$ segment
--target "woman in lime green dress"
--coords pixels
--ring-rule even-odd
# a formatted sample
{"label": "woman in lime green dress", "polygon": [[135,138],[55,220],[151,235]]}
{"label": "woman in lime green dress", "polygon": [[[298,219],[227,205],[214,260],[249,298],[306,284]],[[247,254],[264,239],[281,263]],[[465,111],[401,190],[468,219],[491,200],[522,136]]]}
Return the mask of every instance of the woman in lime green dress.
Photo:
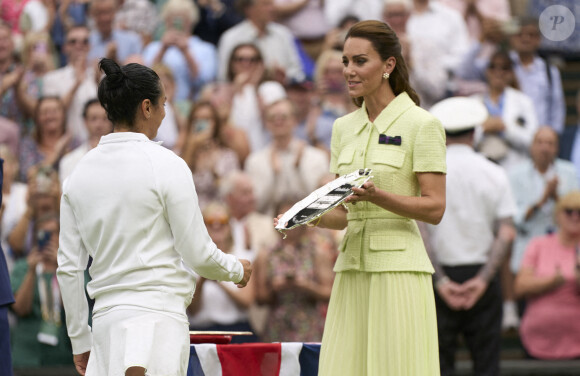
{"label": "woman in lime green dress", "polygon": [[347,228],[334,269],[336,273],[323,337],[319,375],[385,376],[410,375],[424,376],[439,375],[436,316],[431,275],[433,271],[415,220],[436,224],[441,220],[445,209],[445,134],[440,122],[420,107],[417,95],[409,85],[407,68],[401,54],[401,48],[397,36],[387,24],[377,21],[364,21],[353,25],[346,37],[343,52],[344,76],[351,96],[360,108],[336,121],[334,125],[331,146],[331,172],[341,175],[363,168],[372,168],[373,179],[347,198],[345,208],[339,207],[323,216],[316,225],[334,229]]}

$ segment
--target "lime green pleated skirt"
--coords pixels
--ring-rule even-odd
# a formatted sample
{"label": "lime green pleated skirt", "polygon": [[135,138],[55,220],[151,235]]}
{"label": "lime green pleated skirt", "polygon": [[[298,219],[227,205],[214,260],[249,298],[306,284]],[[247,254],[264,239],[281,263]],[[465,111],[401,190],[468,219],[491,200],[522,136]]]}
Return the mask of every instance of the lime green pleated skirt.
{"label": "lime green pleated skirt", "polygon": [[352,271],[336,273],[323,336],[319,368],[319,376],[425,376],[440,375],[438,348],[436,313],[431,275],[427,273],[409,272],[386,272],[376,273]]}

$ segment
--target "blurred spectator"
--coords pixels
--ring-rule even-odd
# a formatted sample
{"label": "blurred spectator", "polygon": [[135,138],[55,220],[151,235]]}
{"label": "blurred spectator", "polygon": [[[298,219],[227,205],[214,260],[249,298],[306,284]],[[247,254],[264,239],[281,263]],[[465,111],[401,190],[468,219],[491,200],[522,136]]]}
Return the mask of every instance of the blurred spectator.
{"label": "blurred spectator", "polygon": [[58,171],[61,185],[65,180],[72,172],[76,165],[85,154],[98,145],[101,137],[112,132],[113,126],[107,116],[106,110],[101,105],[97,98],[88,101],[84,106],[83,115],[85,126],[89,135],[88,140],[68,153],[64,155],[60,161]]}
{"label": "blurred spectator", "polygon": [[330,49],[322,52],[316,63],[316,67],[314,80],[316,95],[308,113],[305,130],[307,138],[312,145],[319,147],[325,150],[330,150],[330,144],[333,124],[336,119],[354,110],[354,106],[348,93],[343,74],[342,54],[339,50]]}
{"label": "blurred spectator", "polygon": [[553,65],[538,55],[541,39],[538,20],[533,18],[522,18],[520,22],[519,32],[513,35],[510,40],[512,51],[510,56],[514,62],[514,69],[522,90],[526,94],[532,99],[538,118],[539,124],[552,126],[559,134],[563,132],[566,111],[560,73],[557,67]]}
{"label": "blurred spectator", "polygon": [[179,101],[194,98],[204,84],[211,81],[215,78],[217,69],[216,50],[212,44],[203,41],[197,36],[191,34],[194,27],[199,19],[199,12],[195,4],[189,0],[169,0],[163,7],[161,15],[165,29],[160,41],[155,41],[148,44],[143,51],[143,56],[147,65],[152,66],[161,62],[171,68],[176,81],[175,100]]}
{"label": "blurred spectator", "polygon": [[30,168],[38,164],[51,168],[57,169],[60,160],[64,154],[73,148],[77,144],[73,142],[71,134],[67,132],[65,121],[65,111],[63,103],[58,97],[41,97],[38,101],[34,117],[35,127],[31,136],[25,136],[22,140],[20,147],[19,161],[20,165],[20,172],[19,179],[25,183],[27,180],[27,175]]}
{"label": "blurred spectator", "polygon": [[53,213],[39,218],[34,227],[34,245],[27,257],[19,259],[15,264],[11,278],[15,301],[11,308],[18,318],[12,333],[13,364],[15,368],[48,366],[55,365],[72,365],[71,347],[64,323],[64,312],[60,296],[60,289],[56,278],[59,223],[58,217]]}
{"label": "blurred spectator", "polygon": [[0,116],[7,118],[19,124],[23,124],[24,116],[19,106],[16,89],[17,85],[21,78],[24,71],[23,67],[16,60],[13,36],[10,27],[5,22],[0,22]]}
{"label": "blurred spectator", "polygon": [[118,27],[123,30],[129,30],[135,32],[140,35],[142,41],[142,45],[146,45],[151,42],[159,21],[155,5],[150,0],[124,0],[116,15],[115,20]]}
{"label": "blurred spectator", "polygon": [[[8,376],[12,376],[13,372],[11,357],[10,338],[10,331],[8,314],[10,305],[15,301],[11,289],[9,271],[7,265],[5,253],[1,242],[0,244],[0,374]],[[3,199],[3,191],[0,189],[0,219],[3,218],[4,206],[2,199]],[[2,156],[0,154],[0,187],[4,188],[3,183]],[[0,229],[0,236],[2,233]]]}
{"label": "blurred spectator", "polygon": [[353,16],[360,20],[374,19],[378,20],[381,12],[382,0],[333,0],[331,1],[325,1],[325,15],[328,22],[333,27],[339,26],[345,18]]}
{"label": "blurred spectator", "polygon": [[24,72],[17,86],[17,98],[20,104],[20,107],[27,119],[26,123],[21,125],[23,134],[24,133],[29,135],[34,125],[33,118],[38,99],[41,95],[43,78],[46,73],[55,69],[57,64],[58,59],[50,35],[46,32],[30,32],[25,37],[22,49],[21,56],[22,63],[24,67]]}
{"label": "blurred spectator", "polygon": [[317,59],[322,51],[326,34],[330,29],[326,19],[324,10],[326,5],[325,1],[315,0],[274,0],[276,16],[277,21],[289,28],[292,33],[298,40],[305,51],[314,62]]}
{"label": "blurred spectator", "polygon": [[115,60],[120,63],[133,54],[140,54],[143,47],[141,37],[135,32],[118,28],[114,26],[115,15],[118,10],[117,0],[92,0],[90,8],[90,14],[96,28],[90,32],[90,50],[88,55],[90,60],[98,60],[105,57]]}
{"label": "blurred spectator", "polygon": [[252,178],[256,194],[258,211],[273,217],[275,213],[275,203],[280,201],[282,197],[289,195],[304,197],[309,194],[316,188],[321,177],[328,171],[329,161],[326,153],[307,144],[294,136],[297,123],[296,112],[290,100],[283,99],[268,106],[265,111],[265,124],[272,137],[271,143],[262,150],[250,154],[245,165],[245,170]]}
{"label": "blurred spectator", "polygon": [[465,20],[471,41],[477,41],[481,40],[483,25],[487,21],[506,22],[510,20],[510,5],[508,0],[440,0],[441,3],[454,9],[460,13]]}
{"label": "blurred spectator", "polygon": [[50,25],[50,12],[46,5],[44,0],[28,0],[23,8],[19,18],[19,28],[21,33],[25,36],[31,32],[48,32]]}
{"label": "blurred spectator", "polygon": [[258,47],[252,43],[243,43],[234,47],[228,59],[226,82],[231,83],[231,109],[229,117],[234,124],[244,130],[249,140],[250,146],[252,151],[260,150],[267,142],[267,135],[263,125],[262,114],[262,104],[259,97],[259,90],[260,86],[266,79],[266,73],[262,54]]}
{"label": "blurred spectator", "polygon": [[572,161],[575,166],[579,180],[580,178],[580,88],[576,94],[575,105],[577,120],[577,125],[565,127],[560,139],[560,157],[564,159]]}
{"label": "blurred spectator", "polygon": [[0,144],[6,144],[14,155],[17,155],[18,153],[20,138],[20,132],[17,124],[9,119],[0,116]]}
{"label": "blurred spectator", "polygon": [[189,119],[190,132],[187,137],[183,153],[183,158],[191,169],[201,209],[211,201],[218,198],[220,180],[233,170],[240,169],[241,165],[236,153],[227,146],[228,135],[224,131],[216,110],[210,102],[197,102],[192,109]]}
{"label": "blurred spectator", "polygon": [[[421,99],[421,107],[428,108],[434,103],[453,93],[455,89],[452,85],[455,71],[461,62],[469,47],[469,38],[467,28],[464,20],[458,12],[436,1],[426,0],[413,0],[414,7],[406,24],[406,35],[409,45],[409,53],[412,58],[411,63],[414,76],[415,86]],[[428,90],[421,90],[424,81]]]}
{"label": "blurred spectator", "polygon": [[30,0],[3,0],[0,5],[0,19],[4,22],[11,27],[12,31],[19,34],[20,32],[20,26],[19,22],[21,13],[26,5]]}
{"label": "blurred spectator", "polygon": [[314,81],[307,79],[300,81],[292,81],[286,85],[285,91],[294,108],[297,125],[294,131],[294,135],[298,138],[307,142],[309,141],[307,131],[307,122],[309,119],[309,115],[313,117],[315,107],[313,106],[318,100],[316,95]]}
{"label": "blurred spectator", "polygon": [[542,359],[577,359],[580,355],[580,323],[577,319],[580,315],[580,253],[578,245],[580,241],[580,191],[573,191],[559,199],[554,214],[559,230],[555,233],[537,237],[531,241],[526,249],[521,267],[516,278],[515,288],[517,295],[527,297],[527,304],[520,328],[520,338],[525,349],[532,357]]}
{"label": "blurred spectator", "polygon": [[274,0],[240,0],[238,3],[246,18],[246,19],[225,32],[220,39],[218,46],[219,63],[218,76],[221,80],[226,79],[228,58],[235,46],[244,43],[252,42],[256,44],[262,53],[267,71],[271,71],[271,77],[282,83],[293,79],[300,80],[304,78],[304,74],[296,47],[294,43],[294,37],[287,27],[273,22],[274,16]]}
{"label": "blurred spectator", "polygon": [[181,114],[179,110],[179,104],[175,99],[176,82],[173,73],[169,67],[162,63],[156,63],[152,68],[158,75],[165,89],[165,94],[167,99],[165,109],[166,115],[162,121],[155,138],[156,141],[162,141],[164,146],[174,151],[178,154],[181,154],[187,134],[186,119]]}
{"label": "blurred spectator", "polygon": [[[270,310],[262,340],[266,342],[321,342],[325,316],[334,277],[332,268],[335,260],[333,244],[323,241],[318,230],[302,226],[287,232],[286,239],[278,241],[275,246],[262,250],[256,259],[255,268],[256,300],[261,304],[268,304]],[[302,197],[283,198],[281,204],[277,206],[275,213],[283,213]]]}
{"label": "blurred spectator", "polygon": [[34,244],[34,238],[33,231],[39,218],[52,213],[58,213],[60,205],[60,197],[61,193],[58,175],[55,170],[46,167],[36,166],[29,170],[26,198],[26,209],[23,213],[21,209],[17,210],[22,213],[13,229],[8,235],[8,243],[12,252],[13,257],[17,259],[27,255]]}
{"label": "blurred spectator", "polygon": [[49,13],[49,29],[52,39],[59,54],[60,60],[59,67],[65,66],[68,62],[68,57],[65,50],[67,40],[66,36],[69,30],[76,26],[86,26],[88,19],[88,11],[90,0],[46,0],[45,4]]}
{"label": "blurred spectator", "polygon": [[[327,32],[324,43],[323,50],[334,49],[342,52],[343,47],[345,38],[346,35],[351,26],[360,21],[360,19],[353,15],[347,15],[341,19],[337,26],[333,27]],[[329,5],[325,5],[326,7]]]}
{"label": "blurred spectator", "polygon": [[64,67],[47,73],[43,79],[41,96],[59,96],[63,100],[66,111],[66,123],[68,131],[74,139],[80,142],[86,141],[88,137],[84,124],[82,113],[85,104],[88,100],[96,97],[98,72],[95,62],[88,61],[88,53],[90,49],[89,40],[89,30],[84,26],[74,26],[66,33],[66,43],[64,50],[69,63]]}
{"label": "blurred spectator", "polygon": [[516,211],[514,199],[505,170],[473,151],[474,128],[486,119],[487,111],[477,99],[458,97],[443,100],[432,107],[431,111],[442,123],[446,131],[447,143],[447,183],[446,188],[447,208],[439,226],[427,225],[428,233],[426,247],[436,272],[434,278],[435,284],[441,375],[454,375],[458,335],[462,334],[470,351],[473,364],[473,375],[498,375],[500,371],[502,296],[500,281],[497,274],[515,236],[513,217]]}
{"label": "blurred spectator", "polygon": [[256,252],[264,248],[274,245],[279,240],[279,235],[274,228],[272,224],[272,217],[256,212],[256,200],[253,183],[249,175],[242,171],[233,171],[224,177],[220,185],[220,198],[224,200],[230,213],[230,223],[234,245],[239,248],[250,249]]}
{"label": "blurred spectator", "polygon": [[4,144],[0,144],[0,159],[4,159],[4,178],[2,188],[2,214],[0,217],[0,245],[5,253],[8,271],[11,272],[14,260],[14,256],[11,248],[8,242],[8,236],[16,226],[27,209],[27,188],[26,184],[16,181],[18,173],[18,160],[15,154]]}
{"label": "blurred spectator", "polygon": [[[538,20],[544,11],[549,7],[556,4],[567,9],[571,12],[573,19],[566,17],[565,22],[570,23],[567,25],[575,27],[569,36],[563,40],[555,39],[544,37],[541,42],[540,48],[543,54],[548,55],[552,54],[561,57],[572,60],[577,60],[580,53],[580,16],[579,7],[580,3],[576,0],[558,0],[557,2],[550,0],[526,0],[527,4],[527,8],[525,14],[532,16]],[[554,18],[550,18],[551,23]],[[563,30],[558,27],[558,31]],[[563,13],[558,14],[563,16]]]}
{"label": "blurred spectator", "polygon": [[[209,280],[198,276],[194,297],[190,305],[187,309],[191,330],[220,331],[254,331],[250,325],[247,311],[254,300],[254,289],[255,283],[253,278],[243,290],[231,283]],[[209,234],[218,248],[237,257],[253,261],[254,253],[249,249],[237,247],[233,241],[229,214],[225,204],[212,200],[202,211],[203,218]],[[257,336],[233,336],[232,343],[249,342],[257,342]]]}
{"label": "blurred spectator", "polygon": [[484,95],[475,95],[486,107],[489,113],[489,118],[476,130],[475,146],[483,155],[508,169],[529,156],[528,150],[538,126],[534,104],[528,96],[518,90],[519,85],[513,70],[513,65],[507,53],[500,51],[494,54],[490,60],[486,71],[487,91]]}
{"label": "blurred spectator", "polygon": [[514,243],[511,259],[511,270],[515,274],[519,271],[524,252],[532,238],[553,232],[556,226],[553,215],[557,200],[571,191],[579,189],[577,173],[572,163],[561,159],[557,159],[558,147],[558,136],[552,128],[543,125],[535,134],[530,149],[531,159],[522,162],[508,171],[513,191],[517,193],[516,197],[517,211],[515,218],[518,233]]}
{"label": "blurred spectator", "polygon": [[236,10],[234,4],[237,0],[195,0],[200,10],[200,21],[194,29],[194,33],[204,40],[217,46],[220,36],[226,31],[243,20],[243,16]]}
{"label": "blurred spectator", "polygon": [[252,148],[252,141],[245,130],[237,126],[235,116],[232,112],[232,108],[233,88],[231,84],[223,82],[214,82],[205,86],[200,96],[200,101],[205,101],[210,102],[217,112],[217,116],[221,123],[224,135],[223,140],[229,148],[235,151],[238,156],[241,166],[244,163]]}

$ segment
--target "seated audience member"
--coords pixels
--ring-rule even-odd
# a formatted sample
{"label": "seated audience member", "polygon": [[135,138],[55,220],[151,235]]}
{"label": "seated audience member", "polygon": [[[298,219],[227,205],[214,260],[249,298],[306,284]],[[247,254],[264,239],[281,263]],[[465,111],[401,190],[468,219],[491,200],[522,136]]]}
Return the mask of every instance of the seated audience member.
{"label": "seated audience member", "polygon": [[262,52],[266,69],[271,72],[271,77],[283,84],[292,80],[302,80],[304,76],[299,55],[294,41],[294,37],[288,28],[274,22],[274,0],[242,0],[237,3],[245,17],[243,21],[227,30],[221,37],[218,44],[218,78],[222,80],[226,78],[228,58],[235,46],[243,43],[254,42]]}
{"label": "seated audience member", "polygon": [[291,101],[287,99],[283,99],[269,105],[265,110],[265,118],[266,128],[270,133],[272,140],[269,145],[257,152],[253,152],[248,158],[245,165],[245,170],[251,177],[254,183],[258,211],[273,217],[275,213],[274,206],[282,197],[289,195],[304,197],[316,189],[321,178],[328,170],[328,157],[325,152],[308,144],[293,135],[297,126],[296,113]]}
{"label": "seated audience member", "polygon": [[[510,269],[514,276],[520,269],[525,250],[533,237],[545,235],[554,231],[556,226],[553,214],[557,199],[570,192],[579,188],[577,174],[573,164],[568,161],[556,158],[558,151],[558,136],[554,130],[547,126],[542,126],[536,132],[530,148],[531,159],[523,161],[508,170],[508,174],[513,192],[518,192],[515,196],[516,200],[517,211],[514,222],[518,231],[513,245],[510,262]],[[519,323],[516,305],[513,299],[512,276],[503,288],[505,298],[503,324],[503,328],[517,327]]]}
{"label": "seated audience member", "polygon": [[[248,318],[248,309],[254,300],[254,283],[252,279],[245,288],[239,289],[232,283],[209,280],[198,276],[194,297],[190,305],[187,309],[191,330],[218,331],[253,331]],[[218,248],[237,257],[247,259],[251,261],[255,258],[252,250],[235,246],[232,236],[229,213],[227,207],[222,203],[212,200],[202,211],[203,218],[209,234]],[[257,342],[257,336],[234,336],[232,343],[249,342]]]}
{"label": "seated audience member", "polygon": [[24,113],[21,109],[17,99],[16,92],[17,85],[20,80],[24,70],[23,66],[18,62],[11,27],[0,19],[0,116],[7,118],[19,124],[23,124],[24,118]]}
{"label": "seated audience member", "polygon": [[[259,304],[266,304],[270,309],[262,338],[266,342],[321,342],[326,310],[334,278],[333,265],[335,260],[333,244],[324,241],[317,229],[301,226],[287,232],[286,240],[280,239],[275,246],[261,250],[256,260],[255,267],[256,299]],[[281,204],[276,208],[278,213],[283,213],[302,197],[283,198]]]}
{"label": "seated audience member", "polygon": [[342,53],[337,50],[330,49],[322,52],[316,63],[316,68],[314,77],[314,81],[316,93],[315,100],[315,105],[310,104],[310,109],[307,115],[305,129],[307,138],[311,145],[319,147],[325,150],[329,151],[333,125],[335,120],[353,110],[354,106],[347,90],[343,75],[342,57]]}
{"label": "seated audience member", "polygon": [[97,98],[88,101],[85,105],[83,112],[83,116],[88,135],[88,140],[70,152],[64,155],[60,161],[59,168],[59,177],[62,184],[66,178],[70,175],[81,158],[89,151],[98,145],[101,137],[112,132],[112,124],[107,117],[106,111],[101,105]]}
{"label": "seated audience member", "polygon": [[183,158],[189,166],[192,172],[201,209],[212,200],[218,198],[220,180],[232,171],[242,168],[235,151],[226,146],[227,135],[223,133],[222,125],[215,108],[210,102],[198,102],[193,106],[189,119],[190,132],[187,137],[183,154]]}
{"label": "seated audience member", "polygon": [[48,214],[38,219],[34,227],[34,244],[30,252],[27,256],[16,261],[11,277],[11,283],[14,295],[15,301],[11,308],[18,319],[12,331],[13,364],[15,368],[48,366],[55,365],[72,365],[71,347],[64,323],[64,311],[60,297],[60,290],[56,278],[58,241],[59,237],[59,218],[54,214]]}
{"label": "seated audience member", "polygon": [[158,25],[157,7],[150,0],[125,0],[119,9],[116,13],[115,18],[116,25],[122,30],[132,31],[136,33],[141,37],[142,45],[146,45],[151,42]]}
{"label": "seated audience member", "polygon": [[25,136],[21,141],[19,158],[20,164],[20,172],[19,179],[25,183],[27,180],[28,170],[33,166],[41,163],[44,166],[56,169],[62,156],[76,144],[72,138],[72,134],[67,132],[64,103],[57,97],[41,97],[38,101],[34,115],[35,127],[31,136]]}
{"label": "seated audience member", "polygon": [[326,34],[330,29],[324,13],[324,8],[328,5],[323,2],[318,0],[274,0],[276,17],[277,21],[289,28],[311,60],[316,61],[321,53]]}
{"label": "seated audience member", "polygon": [[11,248],[8,243],[8,236],[15,227],[27,208],[27,185],[16,180],[18,173],[18,160],[15,155],[7,145],[0,143],[0,159],[4,159],[3,168],[2,201],[2,209],[0,219],[0,245],[5,253],[8,271],[11,272],[14,258]]}
{"label": "seated audience member", "polygon": [[88,100],[95,97],[97,90],[97,80],[99,76],[95,65],[88,58],[89,46],[89,30],[84,26],[75,26],[67,30],[64,51],[67,58],[67,65],[62,68],[49,72],[43,76],[41,96],[57,96],[62,99],[66,113],[66,123],[73,138],[80,142],[84,142],[88,137],[82,116],[84,105]]}
{"label": "seated audience member", "polygon": [[266,79],[266,73],[264,64],[262,54],[258,47],[252,43],[243,43],[234,47],[229,57],[227,69],[226,82],[230,83],[231,107],[229,117],[234,124],[245,131],[249,139],[251,150],[254,151],[261,149],[266,143],[267,137],[264,129],[262,115],[262,104],[260,100],[259,92],[261,85]]}
{"label": "seated audience member", "polygon": [[17,210],[21,214],[16,220],[16,224],[12,227],[12,231],[7,234],[7,240],[13,256],[16,259],[26,256],[29,252],[33,245],[33,230],[36,222],[47,214],[59,212],[61,191],[57,173],[55,170],[39,165],[32,167],[29,171],[26,198],[26,205],[25,210]]}
{"label": "seated audience member", "polygon": [[580,259],[579,255],[580,229],[580,191],[573,191],[559,199],[554,214],[558,227],[557,232],[537,237],[532,240],[526,249],[522,263],[515,282],[516,294],[527,299],[527,303],[520,327],[520,338],[525,349],[532,357],[542,359],[577,359],[580,355],[580,297]]}
{"label": "seated audience member", "polygon": [[184,142],[187,135],[186,124],[186,119],[182,116],[178,106],[184,102],[178,103],[175,99],[175,92],[176,84],[174,75],[170,68],[166,65],[162,63],[157,63],[152,68],[158,75],[164,87],[167,100],[165,108],[166,115],[162,121],[154,141],[163,141],[163,146],[172,150],[179,155],[183,149]]}
{"label": "seated audience member", "polygon": [[45,74],[55,69],[57,61],[57,58],[52,41],[49,34],[45,32],[31,32],[26,35],[23,43],[21,55],[24,68],[23,74],[17,86],[17,97],[21,108],[27,119],[26,123],[22,125],[24,133],[29,134],[33,125],[32,120],[38,99],[40,97],[42,89],[42,81]]}
{"label": "seated audience member", "polygon": [[115,16],[119,8],[117,0],[92,0],[90,7],[90,14],[96,28],[90,32],[90,44],[89,59],[96,60],[105,57],[121,62],[131,55],[141,53],[143,45],[140,35],[132,31],[127,30],[123,30],[114,26]]}
{"label": "seated audience member", "polygon": [[6,118],[0,116],[0,144],[5,144],[10,150],[14,155],[18,155],[19,146],[20,140],[20,132],[18,124]]}
{"label": "seated audience member", "polygon": [[194,2],[187,0],[169,0],[164,5],[161,15],[165,29],[160,40],[149,43],[143,50],[143,56],[147,65],[152,66],[161,62],[168,66],[172,71],[176,81],[175,100],[179,101],[194,98],[203,85],[215,79],[217,67],[217,56],[215,46],[202,40],[198,36],[192,35],[193,28],[199,19],[199,11]]}
{"label": "seated audience member", "polygon": [[[454,94],[453,82],[454,72],[461,62],[469,47],[469,38],[467,28],[464,20],[458,12],[442,4],[438,1],[428,0],[413,0],[414,7],[406,24],[406,38],[408,45],[415,85],[421,100],[422,107],[427,108],[450,94]],[[426,90],[421,89],[425,84]]]}
{"label": "seated audience member", "polygon": [[576,100],[575,105],[577,120],[576,126],[569,126],[565,128],[560,138],[560,158],[562,158],[571,161],[575,166],[579,180],[580,178],[580,88],[576,94]]}
{"label": "seated audience member", "polygon": [[493,55],[486,70],[487,92],[482,95],[476,95],[486,107],[490,115],[488,119],[476,130],[476,148],[488,158],[508,169],[518,163],[528,158],[528,150],[538,126],[538,122],[535,111],[534,104],[528,96],[518,90],[519,82],[514,74],[512,62],[507,53],[500,51]]}
{"label": "seated audience member", "polygon": [[230,213],[230,223],[234,244],[239,247],[256,251],[273,245],[278,242],[279,234],[274,228],[272,224],[272,217],[256,212],[256,200],[253,183],[249,175],[242,171],[237,170],[231,172],[222,179],[220,186],[220,197],[226,204]]}

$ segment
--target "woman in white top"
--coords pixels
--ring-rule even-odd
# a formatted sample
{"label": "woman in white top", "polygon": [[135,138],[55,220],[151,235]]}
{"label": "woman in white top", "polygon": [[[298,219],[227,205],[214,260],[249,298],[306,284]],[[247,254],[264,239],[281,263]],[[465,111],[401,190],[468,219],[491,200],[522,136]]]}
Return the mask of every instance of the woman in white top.
{"label": "woman in white top", "polygon": [[[120,67],[111,59],[102,59],[99,66],[106,75],[99,84],[98,97],[114,126],[114,132],[102,137],[98,146],[85,155],[64,185],[61,203],[61,226],[57,273],[66,315],[68,333],[71,340],[76,368],[81,375],[171,375],[184,375],[187,371],[189,352],[188,322],[185,311],[195,290],[195,279],[189,268],[206,278],[237,282],[239,288],[247,284],[251,271],[250,262],[221,252],[209,236],[200,212],[191,173],[184,161],[172,152],[153,141],[164,115],[165,91],[158,76],[153,70],[138,64],[130,64]],[[88,295],[94,299],[92,330],[88,325],[88,311],[83,282],[89,256],[93,258],[89,270],[92,279],[87,286]]]}
{"label": "woman in white top", "polygon": [[512,62],[507,53],[500,51],[492,55],[485,74],[488,88],[487,92],[481,96],[477,96],[485,105],[490,115],[488,119],[476,131],[475,140],[477,149],[488,158],[498,163],[504,167],[509,168],[528,157],[528,150],[538,126],[538,122],[534,106],[530,98],[518,89],[517,79],[513,70]]}

